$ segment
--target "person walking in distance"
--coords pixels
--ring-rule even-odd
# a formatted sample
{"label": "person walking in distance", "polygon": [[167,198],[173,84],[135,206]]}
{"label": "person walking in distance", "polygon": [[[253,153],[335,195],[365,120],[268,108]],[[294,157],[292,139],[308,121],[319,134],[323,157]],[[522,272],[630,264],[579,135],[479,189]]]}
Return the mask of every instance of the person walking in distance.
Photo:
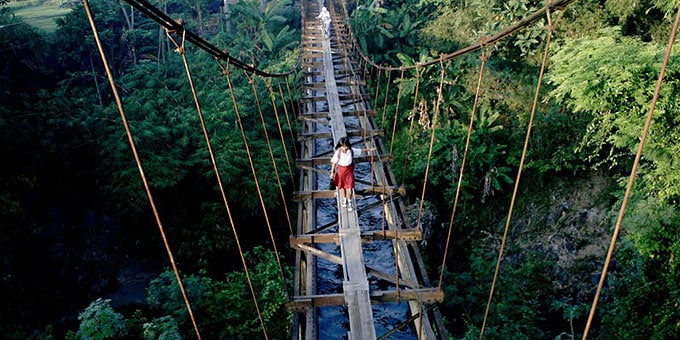
{"label": "person walking in distance", "polygon": [[347,207],[347,211],[353,211],[352,201],[355,182],[354,171],[354,158],[362,154],[362,149],[352,148],[349,138],[345,137],[341,137],[338,141],[333,155],[331,159],[331,167],[330,176],[332,180],[341,194],[339,198],[341,201],[341,207]]}
{"label": "person walking in distance", "polygon": [[321,11],[319,15],[318,14],[317,19],[320,19],[322,32],[323,32],[324,37],[327,38],[330,36],[330,25],[331,21],[330,14],[326,7],[324,6]]}

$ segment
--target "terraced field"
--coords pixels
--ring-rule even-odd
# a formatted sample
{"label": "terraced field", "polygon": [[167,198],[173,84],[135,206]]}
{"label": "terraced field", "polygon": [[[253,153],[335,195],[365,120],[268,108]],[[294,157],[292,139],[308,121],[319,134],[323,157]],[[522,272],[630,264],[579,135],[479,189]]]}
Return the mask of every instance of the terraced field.
{"label": "terraced field", "polygon": [[68,14],[72,9],[72,2],[62,1],[10,1],[8,7],[12,9],[16,15],[22,18],[27,23],[42,31],[49,33],[54,32],[57,27],[55,20]]}

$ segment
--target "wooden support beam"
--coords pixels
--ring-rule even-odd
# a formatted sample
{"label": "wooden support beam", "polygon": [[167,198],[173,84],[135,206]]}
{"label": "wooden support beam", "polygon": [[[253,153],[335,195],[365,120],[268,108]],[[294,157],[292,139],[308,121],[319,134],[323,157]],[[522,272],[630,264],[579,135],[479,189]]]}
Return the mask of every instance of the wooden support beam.
{"label": "wooden support beam", "polygon": [[318,199],[326,199],[335,197],[335,190],[313,190],[315,191],[293,192],[293,201],[298,202],[309,200]]}
{"label": "wooden support beam", "polygon": [[[306,70],[301,72],[304,77],[310,76],[314,76],[325,75],[324,70],[318,67],[315,61],[311,61],[305,62],[302,65],[304,69],[308,68],[312,68],[312,70]],[[340,70],[333,70],[331,74],[336,78],[344,79],[345,75],[346,75],[344,71]]]}
{"label": "wooden support beam", "polygon": [[[381,155],[362,155],[358,157],[355,157],[355,163],[371,162],[372,161],[376,162],[379,160],[383,162],[390,162],[394,157],[390,154],[383,154]],[[319,158],[314,158],[300,159],[296,160],[296,165],[301,166],[308,166],[317,165],[330,164],[330,157],[317,157]]]}
{"label": "wooden support beam", "polygon": [[444,298],[444,292],[435,288],[422,288],[418,289],[394,291],[379,291],[371,293],[371,300],[377,302],[386,302],[413,301],[417,301],[425,303],[435,303],[442,302]]}
{"label": "wooden support beam", "polygon": [[331,262],[339,265],[343,265],[343,261],[341,257],[328,253],[313,247],[302,244],[296,244],[295,247],[296,248],[311,254],[315,256],[323,258]]}
{"label": "wooden support beam", "polygon": [[[353,79],[353,78],[350,74],[349,80],[343,80],[348,77],[337,77],[341,79],[336,79],[336,81],[337,85],[342,86],[347,86],[354,85],[365,86],[366,82],[362,80]],[[305,82],[302,85],[306,87],[324,87],[325,90],[325,84],[316,82],[315,83]]]}
{"label": "wooden support beam", "polygon": [[399,185],[394,186],[378,186],[357,190],[357,194],[362,195],[374,195],[378,194],[389,195],[404,195],[406,194],[404,186]]}
{"label": "wooden support beam", "polygon": [[[384,136],[384,129],[374,129],[372,130],[367,130],[364,132],[363,130],[354,130],[346,131],[347,137],[363,137],[365,132],[365,136],[370,138],[378,136]],[[298,134],[298,141],[307,141],[313,139],[318,139],[331,138],[332,134],[329,132],[315,132],[311,133],[302,133]]]}
{"label": "wooden support beam", "polygon": [[306,83],[302,85],[307,89],[310,89],[318,91],[324,91],[325,89],[325,84],[323,83]]}
{"label": "wooden support beam", "polygon": [[[391,283],[396,286],[397,281],[394,275],[390,275],[383,272],[374,268],[367,267],[367,274],[383,280]],[[405,286],[412,289],[419,288],[417,283],[411,280],[400,277],[399,280],[399,284],[402,288]]]}
{"label": "wooden support beam", "polygon": [[327,294],[325,295],[316,295],[298,296],[294,296],[292,301],[286,304],[288,310],[302,312],[306,309],[314,307],[324,306],[345,305],[345,298],[343,294]]}
{"label": "wooden support beam", "polygon": [[312,234],[293,236],[292,234],[289,239],[291,247],[295,247],[300,244],[307,244],[330,243],[337,243],[339,239],[338,235],[334,233],[329,233],[325,234]]}
{"label": "wooden support beam", "polygon": [[[419,289],[408,289],[397,291],[393,290],[389,291],[374,291],[370,293],[370,298],[372,303],[398,302],[403,301],[419,301],[428,304],[442,302],[444,297],[443,291],[433,288],[421,288]],[[301,311],[309,308],[322,306],[341,305],[345,304],[344,294],[326,294],[324,295],[293,296],[292,301],[287,304],[288,310]]]}
{"label": "wooden support beam", "polygon": [[[364,86],[366,85],[364,81],[357,81],[350,78],[348,79],[350,80],[338,80],[337,82],[339,86]],[[325,84],[323,83],[305,83],[301,84],[306,88],[309,89],[313,89],[319,91],[325,91]]]}
{"label": "wooden support beam", "polygon": [[312,117],[309,115],[298,115],[298,119],[307,121],[314,122],[320,124],[326,125],[330,125],[330,121],[329,119],[317,118]]}
{"label": "wooden support beam", "polygon": [[308,60],[310,61],[303,61],[303,67],[308,68],[313,68],[319,70],[317,71],[304,71],[304,73],[319,73],[323,72],[323,63],[318,61],[315,61],[316,58],[312,59]]}
{"label": "wooden support beam", "polygon": [[[385,231],[373,231],[361,233],[361,239],[365,242],[371,242],[377,240],[392,240],[397,239],[405,241],[418,241],[422,239],[422,232],[418,230],[401,230],[397,232],[393,230],[387,230]],[[334,233],[326,233],[324,234],[314,234],[292,235],[289,237],[291,248],[301,244],[337,243],[340,237]]]}
{"label": "wooden support beam", "polygon": [[[343,116],[345,117],[352,116],[359,116],[363,117],[364,115],[372,117],[376,116],[376,111],[374,110],[367,110],[365,111],[349,111],[343,112]],[[329,114],[329,112],[325,111],[319,111],[321,112],[302,113],[304,114],[298,116],[299,119],[304,119],[303,117],[323,118],[327,118]]]}
{"label": "wooden support beam", "polygon": [[[338,94],[338,98],[339,100],[343,100],[362,101],[367,98],[366,96],[357,94]],[[324,95],[320,95],[318,96],[308,96],[302,97],[301,96],[300,101],[305,102],[323,102],[328,100],[328,97]]]}
{"label": "wooden support beam", "polygon": [[405,241],[420,241],[422,238],[422,232],[419,230],[398,230],[400,231],[392,230],[387,230],[383,231],[375,231],[370,234],[371,240],[393,240],[397,239]]}
{"label": "wooden support beam", "polygon": [[[334,198],[336,191],[334,190],[313,190],[311,191],[299,191],[293,193],[293,200],[297,202],[306,200],[317,199],[323,199]],[[405,194],[405,189],[401,186],[396,186],[392,187],[379,187],[360,189],[355,189],[355,194],[358,196],[365,196],[374,195],[379,193],[384,194],[401,195]]]}

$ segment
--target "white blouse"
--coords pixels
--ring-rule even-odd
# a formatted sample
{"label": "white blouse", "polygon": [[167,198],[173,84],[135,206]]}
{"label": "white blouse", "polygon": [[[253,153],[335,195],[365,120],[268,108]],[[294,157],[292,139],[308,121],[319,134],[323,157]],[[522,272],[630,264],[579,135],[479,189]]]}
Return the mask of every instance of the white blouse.
{"label": "white blouse", "polygon": [[346,152],[342,152],[342,147],[335,150],[334,154],[331,159],[331,163],[336,163],[340,166],[348,166],[352,164],[352,152],[353,152],[354,159],[362,154],[362,150],[357,148],[353,148],[351,153],[348,148]]}

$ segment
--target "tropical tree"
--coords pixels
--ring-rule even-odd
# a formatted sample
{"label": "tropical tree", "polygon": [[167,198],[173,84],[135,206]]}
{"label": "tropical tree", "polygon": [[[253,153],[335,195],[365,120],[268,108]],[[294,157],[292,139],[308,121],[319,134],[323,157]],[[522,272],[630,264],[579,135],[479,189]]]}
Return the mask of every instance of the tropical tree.
{"label": "tropical tree", "polygon": [[417,48],[419,28],[424,22],[417,5],[406,2],[386,5],[374,0],[369,6],[359,6],[352,14],[351,23],[359,44],[363,50],[373,55],[376,62],[394,64],[398,64],[398,52],[414,57],[420,52]]}
{"label": "tropical tree", "polygon": [[114,311],[110,304],[111,300],[100,298],[91,303],[78,317],[81,322],[78,330],[71,339],[118,339],[126,336],[127,333],[126,328],[125,319],[123,315]]}
{"label": "tropical tree", "polygon": [[[211,338],[257,338],[262,336],[262,330],[245,274],[239,270],[227,274],[223,280],[212,279],[204,276],[190,275],[184,277],[183,281],[195,315],[200,315],[199,328],[204,336]],[[249,264],[252,283],[257,293],[256,298],[269,336],[278,339],[289,338],[291,320],[285,306],[286,300],[286,291],[284,283],[280,279],[279,270],[273,253],[258,246],[245,255]],[[167,271],[151,282],[148,291],[148,304],[162,315],[171,317],[179,324],[183,334],[187,335],[192,328],[187,311],[172,271]]]}
{"label": "tropical tree", "polygon": [[289,0],[280,0],[264,3],[257,0],[242,0],[230,6],[231,16],[234,20],[237,32],[230,44],[230,50],[240,59],[259,66],[261,62],[271,60],[284,50],[293,46],[297,43],[299,35],[288,25],[293,21],[283,16],[287,11],[286,7],[290,5]]}
{"label": "tropical tree", "polygon": [[[677,323],[680,317],[672,305],[677,302],[679,287],[676,279],[678,271],[676,258],[680,255],[678,200],[680,196],[680,179],[678,175],[679,127],[680,107],[675,97],[680,85],[677,56],[672,55],[656,109],[654,120],[646,143],[634,192],[624,221],[625,239],[633,249],[623,253],[622,260],[632,263],[641,262],[640,270],[634,274],[618,278],[620,285],[613,287],[616,297],[611,303],[616,308],[604,313],[604,317],[613,323],[604,328],[617,328],[625,317],[637,320],[647,320],[629,334],[615,332],[624,337],[637,332],[663,338],[678,336]],[[626,184],[633,158],[639,146],[643,124],[649,110],[664,51],[661,46],[621,35],[618,29],[600,31],[600,36],[595,38],[582,38],[570,40],[555,56],[555,63],[549,79],[556,86],[551,95],[567,104],[574,114],[590,118],[590,122],[580,145],[580,150],[588,156],[590,167],[610,169],[619,179],[622,186]],[[632,291],[623,287],[631,285],[641,288]],[[651,304],[656,307],[651,309],[643,307]],[[642,275],[642,280],[632,279]]]}

